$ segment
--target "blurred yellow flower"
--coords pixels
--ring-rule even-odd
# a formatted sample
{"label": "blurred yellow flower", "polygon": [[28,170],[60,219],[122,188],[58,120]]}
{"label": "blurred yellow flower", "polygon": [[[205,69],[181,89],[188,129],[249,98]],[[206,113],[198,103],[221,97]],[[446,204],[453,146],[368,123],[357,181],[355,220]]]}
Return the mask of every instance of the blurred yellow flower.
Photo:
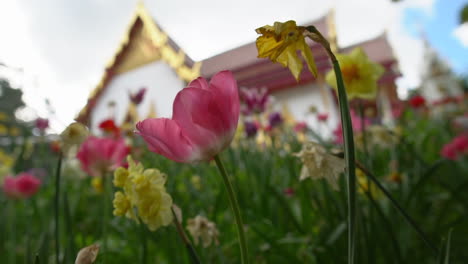
{"label": "blurred yellow flower", "polygon": [[303,146],[302,150],[298,153],[293,154],[300,158],[303,163],[300,176],[300,180],[303,180],[307,178],[318,179],[322,178],[328,181],[328,183],[334,188],[332,189],[338,190],[338,178],[340,174],[344,172],[345,166],[345,161],[328,153],[320,144],[313,142],[306,142]]}
{"label": "blurred yellow flower", "polygon": [[355,134],[355,143],[358,148],[364,148],[364,139],[367,145],[374,147],[381,148],[389,148],[397,144],[399,140],[399,136],[396,130],[394,129],[387,128],[381,125],[371,125],[366,127],[365,134],[365,138],[364,138],[364,133],[360,132]]}
{"label": "blurred yellow flower", "polygon": [[[378,64],[371,61],[369,59],[362,49],[363,48],[354,48],[350,54],[338,54],[337,58],[340,64],[344,82],[348,96],[348,99],[358,98],[371,99],[375,98],[377,91],[377,82],[384,72],[383,67]],[[326,74],[326,79],[329,85],[337,89],[336,77],[333,70],[332,70]]]}
{"label": "blurred yellow flower", "polygon": [[88,136],[89,133],[87,128],[82,124],[77,122],[74,122],[69,125],[60,135],[62,143],[63,150],[64,152],[68,152],[68,151],[71,147],[80,145]]}
{"label": "blurred yellow flower", "polygon": [[114,186],[123,188],[123,192],[116,192],[113,203],[114,207],[114,215],[119,216],[125,216],[138,222],[139,218],[152,232],[160,227],[169,225],[173,221],[173,216],[171,211],[172,199],[165,189],[166,175],[155,169],[145,169],[141,163],[137,163],[128,155],[127,160],[129,165],[129,169],[121,168],[117,169],[114,173]]}
{"label": "blurred yellow flower", "polygon": [[191,182],[193,186],[196,190],[200,190],[201,188],[201,177],[198,175],[193,175],[191,178]]}
{"label": "blurred yellow flower", "polygon": [[200,239],[204,248],[209,247],[214,241],[217,246],[219,243],[218,239],[219,233],[215,223],[210,221],[206,218],[202,216],[198,215],[192,219],[188,219],[187,224],[187,229],[193,238],[196,246],[199,243]]}
{"label": "blurred yellow flower", "polygon": [[273,26],[266,25],[255,30],[261,36],[257,38],[256,43],[259,58],[269,58],[271,61],[281,63],[284,67],[288,67],[293,75],[298,80],[303,67],[303,63],[296,53],[299,49],[307,64],[309,71],[315,76],[318,74],[312,52],[305,40],[304,34],[305,27],[297,26],[295,21],[291,20],[283,23],[279,22],[275,22]]}
{"label": "blurred yellow flower", "polygon": [[102,193],[104,189],[103,186],[102,178],[100,177],[93,177],[91,181],[91,184],[93,188],[94,188],[97,193]]}
{"label": "blurred yellow flower", "polygon": [[358,191],[358,192],[362,194],[369,193],[375,198],[378,198],[382,196],[381,192],[375,184],[371,181],[370,181],[362,170],[358,168],[356,168],[355,173],[356,171],[356,175],[358,186],[359,186]]}
{"label": "blurred yellow flower", "polygon": [[129,174],[128,170],[122,167],[118,167],[114,172],[114,176],[113,181],[114,186],[123,188],[127,180]]}
{"label": "blurred yellow flower", "polygon": [[114,209],[113,214],[117,216],[120,216],[129,215],[126,217],[131,218],[136,220],[130,209],[130,202],[128,198],[122,192],[118,191],[114,194],[114,198],[113,203]]}

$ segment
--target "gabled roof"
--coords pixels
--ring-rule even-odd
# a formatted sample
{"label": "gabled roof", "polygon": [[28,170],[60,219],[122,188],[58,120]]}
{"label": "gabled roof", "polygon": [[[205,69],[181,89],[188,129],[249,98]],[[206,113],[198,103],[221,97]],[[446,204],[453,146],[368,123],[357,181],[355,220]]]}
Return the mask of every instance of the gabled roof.
{"label": "gabled roof", "polygon": [[[287,68],[282,67],[280,64],[274,63],[267,59],[261,58],[257,58],[257,50],[255,41],[225,52],[202,61],[201,75],[208,78],[218,71],[228,69],[232,71],[239,85],[245,87],[266,87],[273,90],[290,85],[297,85],[297,82]],[[330,39],[332,46],[336,46],[336,37],[334,25],[334,13],[332,9],[328,14],[306,25],[314,25],[322,34]],[[324,50],[317,44],[307,39],[307,42],[312,49],[318,69],[329,68],[329,64]],[[313,75],[304,70],[301,75],[300,83],[307,82],[313,79]]]}
{"label": "gabled roof", "polygon": [[[208,78],[218,71],[228,69],[232,71],[240,87],[266,87],[271,92],[308,83],[315,82],[316,80],[311,73],[305,70],[302,71],[299,82],[293,77],[288,68],[283,67],[278,63],[274,63],[267,59],[261,58],[257,58],[257,50],[255,42],[252,42],[207,59],[202,62],[201,72],[202,76]],[[332,49],[341,53],[346,53],[358,46],[362,47],[368,55],[370,59],[381,64],[387,70],[380,81],[381,83],[392,82],[400,75],[395,66],[396,62],[393,52],[385,33],[375,38],[343,48],[338,48],[336,32],[334,21],[334,11],[330,10],[326,15],[313,22],[307,23],[304,25],[314,25],[323,35],[329,39]],[[306,40],[312,50],[317,67],[319,75],[324,75],[332,68],[328,56],[323,48],[319,45],[309,40]],[[302,69],[306,69],[305,61]]]}
{"label": "gabled roof", "polygon": [[182,80],[189,81],[199,76],[200,72],[201,63],[193,61],[161,28],[154,20],[140,1],[137,7],[126,34],[115,54],[108,63],[99,83],[91,93],[85,106],[80,112],[76,120],[83,123],[88,123],[90,115],[93,109],[101,96],[114,76],[121,74],[155,61],[162,60],[166,62],[176,73]]}
{"label": "gabled roof", "polygon": [[[155,60],[162,59],[168,63],[176,72],[180,78],[188,82],[199,76],[209,78],[218,71],[228,69],[232,71],[240,87],[266,87],[272,92],[286,88],[316,81],[310,72],[303,70],[298,83],[289,70],[278,63],[272,63],[269,59],[257,58],[257,50],[255,42],[249,43],[234,49],[225,52],[199,62],[193,62],[157,24],[143,6],[139,4],[133,20],[123,41],[115,56],[111,60],[101,81],[89,98],[86,106],[80,113],[76,121],[88,123],[91,112],[105,88],[114,75],[123,72],[142,66],[149,59]],[[314,25],[324,36],[328,38],[334,51],[345,53],[357,46],[361,46],[371,59],[383,65],[386,70],[384,75],[379,82],[384,83],[392,82],[401,75],[398,71],[394,55],[385,33],[373,39],[343,48],[337,48],[337,38],[334,19],[334,10],[332,9],[325,15],[317,20],[304,25]],[[317,44],[307,39],[307,41],[313,52],[319,75],[323,75],[331,69],[331,65],[324,49]],[[147,54],[143,58],[139,58],[132,47],[145,42],[145,36],[149,42],[149,46],[153,53]],[[137,57],[132,59],[132,55]]]}

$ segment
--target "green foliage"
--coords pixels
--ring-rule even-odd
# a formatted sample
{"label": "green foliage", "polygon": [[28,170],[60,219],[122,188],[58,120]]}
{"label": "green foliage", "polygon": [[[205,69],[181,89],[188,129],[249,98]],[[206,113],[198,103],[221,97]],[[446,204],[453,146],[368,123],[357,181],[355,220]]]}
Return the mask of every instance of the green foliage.
{"label": "green foliage", "polygon": [[460,16],[459,21],[460,19],[460,24],[462,24],[466,22],[468,22],[468,4],[467,4],[461,9],[460,14]]}
{"label": "green foliage", "polygon": [[[323,180],[298,180],[302,163],[291,154],[300,150],[301,145],[290,132],[286,132],[281,143],[274,147],[260,147],[252,142],[242,142],[221,155],[234,186],[246,228],[246,234],[252,263],[347,263],[347,202],[345,177],[340,178],[340,191],[335,191]],[[468,170],[466,160],[452,161],[441,159],[440,150],[457,132],[452,130],[449,118],[429,119],[421,111],[407,111],[399,122],[402,128],[396,143],[388,147],[368,145],[367,151],[357,150],[357,159],[374,173],[378,179],[435,244],[440,244],[450,229],[455,230],[441,252],[450,253],[450,264],[464,263],[468,257],[465,247],[468,235]],[[152,232],[129,219],[111,216],[110,203],[105,211],[103,201],[112,199],[113,193],[100,193],[91,187],[91,178],[80,178],[81,171],[66,161],[62,173],[62,191],[60,195],[60,241],[62,263],[73,263],[79,249],[94,243],[102,243],[102,224],[107,224],[107,251],[101,250],[96,263],[103,263],[103,255],[108,263],[142,263],[145,255],[147,263],[190,263],[188,254],[173,225]],[[133,143],[135,152],[141,154],[138,158],[145,166],[157,168],[168,175],[167,189],[174,201],[182,210],[185,228],[188,219],[201,214],[218,225],[220,244],[204,248],[200,245],[194,246],[203,263],[240,263],[240,257],[234,217],[228,205],[228,198],[214,163],[179,164],[147,151],[137,137]],[[49,171],[38,194],[27,200],[12,200],[0,194],[0,249],[5,263],[54,263],[54,180],[53,173],[59,156],[50,152],[44,143],[37,143],[31,155],[24,156],[20,171],[43,165]],[[385,197],[379,192],[364,192],[361,188],[358,193],[356,251],[356,263],[370,264],[403,263],[439,263],[424,243]],[[395,170],[401,174],[401,182],[390,181],[388,177]],[[200,188],[191,180],[196,174],[201,178]],[[286,194],[287,187],[294,191]]]}

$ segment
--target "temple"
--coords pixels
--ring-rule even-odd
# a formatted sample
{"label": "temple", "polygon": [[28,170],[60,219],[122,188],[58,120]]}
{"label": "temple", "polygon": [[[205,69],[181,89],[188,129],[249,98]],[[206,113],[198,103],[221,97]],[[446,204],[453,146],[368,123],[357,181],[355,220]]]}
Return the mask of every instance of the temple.
{"label": "temple", "polygon": [[[316,118],[311,115],[309,109],[313,106],[320,112],[329,114],[329,127],[334,127],[338,122],[338,106],[335,93],[326,83],[324,76],[332,68],[325,51],[317,44],[308,42],[312,49],[318,69],[317,79],[308,71],[303,70],[299,83],[295,80],[289,70],[266,59],[257,58],[257,51],[254,38],[250,43],[201,61],[195,62],[163,31],[143,5],[139,4],[125,36],[115,55],[110,61],[100,82],[90,95],[87,103],[76,119],[90,127],[94,131],[102,120],[110,118],[121,124],[131,115],[134,121],[148,117],[172,117],[172,103],[178,91],[184,88],[186,83],[199,76],[209,78],[218,71],[227,69],[232,71],[240,87],[251,88],[259,88],[266,87],[281,105],[286,106],[288,112],[295,120],[307,122],[313,129],[317,126]],[[361,46],[372,60],[381,64],[386,70],[379,82],[378,102],[371,107],[378,106],[380,101],[385,101],[387,106],[397,101],[395,79],[400,76],[397,63],[385,33],[373,39],[347,47],[338,47],[333,9],[324,16],[308,24],[314,24],[322,34],[328,38],[334,50],[340,52],[347,52],[357,46]],[[131,105],[127,95],[142,87],[147,87],[147,93],[143,102],[137,106]]]}

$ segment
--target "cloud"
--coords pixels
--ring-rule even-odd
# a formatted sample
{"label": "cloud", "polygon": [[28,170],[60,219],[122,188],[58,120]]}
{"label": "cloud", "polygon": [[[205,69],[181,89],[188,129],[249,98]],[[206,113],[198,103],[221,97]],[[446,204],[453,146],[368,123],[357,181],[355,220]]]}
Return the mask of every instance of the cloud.
{"label": "cloud", "polygon": [[463,46],[468,48],[468,23],[464,23],[456,28],[453,32],[453,36],[458,39]]}

